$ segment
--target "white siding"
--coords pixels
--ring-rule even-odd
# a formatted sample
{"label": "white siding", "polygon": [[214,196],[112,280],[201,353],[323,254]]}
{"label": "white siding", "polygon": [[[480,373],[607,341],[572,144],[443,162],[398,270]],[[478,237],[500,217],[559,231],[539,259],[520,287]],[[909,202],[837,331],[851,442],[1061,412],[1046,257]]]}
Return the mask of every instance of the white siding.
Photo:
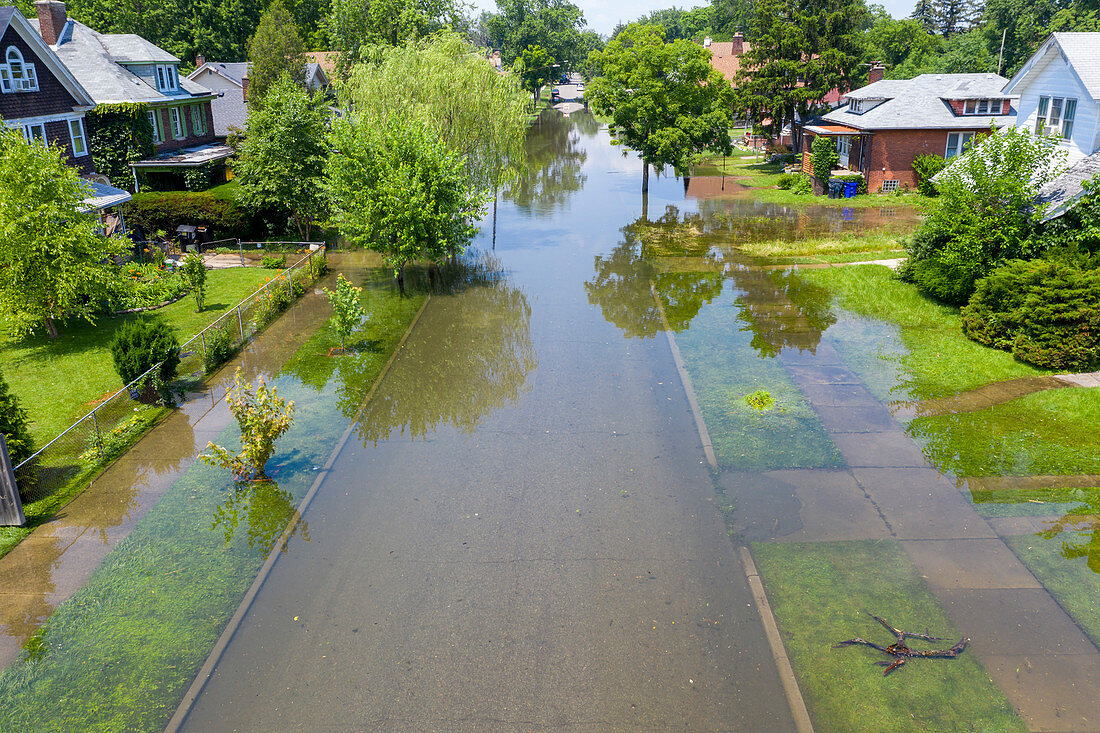
{"label": "white siding", "polygon": [[1100,104],[1092,99],[1084,87],[1080,84],[1067,63],[1053,44],[1047,51],[1045,58],[1037,60],[1036,67],[1031,76],[1014,90],[1021,96],[1018,105],[1017,125],[1034,133],[1039,96],[1074,98],[1078,100],[1071,139],[1060,143],[1067,152],[1067,163],[1071,164],[1097,151],[1100,147]]}
{"label": "white siding", "polygon": [[190,77],[193,81],[213,91],[222,92],[221,96],[213,99],[211,104],[214,126],[214,134],[219,137],[227,137],[230,126],[244,130],[247,116],[247,110],[243,95],[243,90],[241,86],[208,69],[196,75]]}

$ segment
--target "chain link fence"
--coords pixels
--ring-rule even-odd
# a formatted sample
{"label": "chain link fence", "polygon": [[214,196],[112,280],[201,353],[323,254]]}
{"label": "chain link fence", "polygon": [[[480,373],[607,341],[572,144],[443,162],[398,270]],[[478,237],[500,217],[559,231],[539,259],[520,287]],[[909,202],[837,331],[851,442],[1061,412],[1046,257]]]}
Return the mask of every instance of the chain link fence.
{"label": "chain link fence", "polygon": [[[14,473],[24,502],[41,500],[74,481],[85,480],[128,448],[162,413],[157,365],[109,397],[15,468]],[[298,298],[325,270],[325,251],[320,243],[304,243],[314,247],[292,265],[278,272],[263,286],[182,345],[177,375],[189,380],[199,379],[215,370]]]}

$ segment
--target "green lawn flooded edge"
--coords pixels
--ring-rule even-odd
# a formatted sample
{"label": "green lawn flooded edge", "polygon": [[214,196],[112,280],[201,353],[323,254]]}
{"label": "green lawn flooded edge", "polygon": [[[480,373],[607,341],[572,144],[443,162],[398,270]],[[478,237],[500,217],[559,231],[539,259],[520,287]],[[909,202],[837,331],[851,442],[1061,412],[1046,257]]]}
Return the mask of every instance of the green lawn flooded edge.
{"label": "green lawn flooded edge", "polygon": [[965,634],[980,633],[980,629],[957,630],[895,540],[807,543],[753,543],[752,551],[817,733],[928,731],[982,731],[987,733],[1028,730],[972,653],[966,650],[956,659],[914,659],[885,678],[876,663],[886,656],[865,647],[831,648],[838,642],[860,636],[887,645],[894,640],[866,612],[880,616],[895,627],[948,638],[932,647],[913,641],[913,648],[947,648]]}
{"label": "green lawn flooded edge", "polygon": [[[296,401],[296,420],[291,430],[280,440],[269,470],[277,486],[235,486],[224,471],[200,464],[192,466],[109,555],[77,594],[58,608],[46,624],[27,644],[21,658],[0,674],[0,730],[160,730],[171,715],[304,493],[351,418],[334,385],[305,384],[285,370],[270,382],[279,388],[280,397]],[[369,381],[378,374],[424,300],[423,296],[399,297],[392,288],[365,289],[368,321],[364,329],[373,348],[350,357],[366,362],[353,372]],[[303,345],[291,362],[316,352],[328,334],[326,324]],[[232,424],[219,439],[235,446],[239,429]],[[346,389],[362,397],[369,384]],[[296,531],[308,539],[308,524]],[[384,279],[377,273],[371,279],[376,285]]]}

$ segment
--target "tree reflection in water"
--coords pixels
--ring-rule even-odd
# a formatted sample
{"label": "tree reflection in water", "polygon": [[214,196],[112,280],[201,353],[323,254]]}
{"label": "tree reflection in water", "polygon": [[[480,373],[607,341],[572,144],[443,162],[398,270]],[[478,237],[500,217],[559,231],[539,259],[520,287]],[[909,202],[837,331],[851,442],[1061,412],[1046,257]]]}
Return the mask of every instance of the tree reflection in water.
{"label": "tree reflection in water", "polygon": [[1048,528],[1037,534],[1045,539],[1050,540],[1065,532],[1075,532],[1083,534],[1076,542],[1063,539],[1062,545],[1062,555],[1067,559],[1085,558],[1087,567],[1094,572],[1100,573],[1100,489],[1078,490],[1083,495],[1084,503],[1070,511],[1060,519],[1052,522]]}
{"label": "tree reflection in water", "polygon": [[775,357],[785,348],[815,351],[823,332],[836,321],[827,289],[800,279],[796,271],[762,267],[730,245],[726,220],[694,213],[681,214],[676,207],[669,205],[663,217],[651,222],[641,218],[623,228],[624,241],[610,255],[596,257],[594,277],[585,284],[590,303],[600,306],[606,319],[633,337],[650,337],[663,329],[653,291],[660,297],[673,332],[686,330],[702,307],[722,293],[724,279],[729,279],[737,291],[738,318],[753,335],[751,344],[762,356]]}
{"label": "tree reflection in water", "polygon": [[582,166],[588,156],[580,143],[579,129],[589,129],[594,122],[598,132],[598,123],[591,115],[579,114],[566,118],[555,112],[542,114],[540,124],[530,127],[526,147],[528,172],[503,190],[504,198],[512,200],[520,210],[540,216],[548,216],[563,207],[571,196],[582,188],[586,179]]}
{"label": "tree reflection in water", "polygon": [[[234,482],[229,488],[226,498],[215,510],[211,531],[222,528],[227,548],[231,544],[242,522],[246,524],[245,539],[250,549],[260,549],[265,552],[269,551],[282,534],[295,509],[292,494],[280,488],[275,481]],[[299,535],[308,542],[309,538],[308,526],[303,517],[296,523],[292,535]]]}

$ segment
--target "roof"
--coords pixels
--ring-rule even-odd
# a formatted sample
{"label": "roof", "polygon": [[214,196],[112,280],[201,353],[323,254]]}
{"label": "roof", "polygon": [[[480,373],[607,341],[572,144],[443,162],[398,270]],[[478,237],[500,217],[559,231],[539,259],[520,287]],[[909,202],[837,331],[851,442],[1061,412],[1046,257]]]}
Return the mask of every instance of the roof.
{"label": "roof", "polygon": [[306,52],[305,55],[307,61],[318,64],[325,73],[327,77],[331,77],[335,73],[337,61],[340,53],[332,51],[315,51],[313,52]]}
{"label": "roof", "polygon": [[215,73],[233,83],[243,87],[243,80],[248,77],[249,66],[249,62],[206,62],[187,76],[187,80],[194,80],[204,71]]}
{"label": "roof", "polygon": [[134,64],[151,63],[180,63],[179,59],[138,35],[134,34],[98,34],[100,42],[106,50],[114,62],[123,64],[130,63]]}
{"label": "roof", "polygon": [[751,43],[743,41],[741,54],[733,54],[734,42],[712,42],[707,47],[711,52],[710,64],[724,76],[728,81],[733,82],[740,65],[740,57],[751,49]]}
{"label": "roof", "polygon": [[223,144],[213,143],[176,150],[145,160],[135,162],[131,165],[136,168],[177,167],[197,167],[205,163],[224,159],[230,157],[234,152],[233,148]]}
{"label": "roof", "polygon": [[1006,80],[997,74],[924,74],[908,80],[882,80],[845,94],[847,99],[886,100],[861,114],[843,107],[820,116],[820,122],[828,124],[841,124],[860,129],[974,129],[987,128],[993,123],[1004,124],[1014,122],[1015,110],[1006,115],[955,115],[947,100],[1011,97],[1002,92]]}
{"label": "roof", "polygon": [[1100,32],[1059,32],[1051,35],[1028,60],[1004,88],[1008,92],[1015,90],[1032,72],[1037,70],[1038,61],[1055,49],[1059,51],[1082,85],[1094,100],[1100,101],[1100,56],[1097,52],[1100,47]]}
{"label": "roof", "polygon": [[70,94],[76,102],[76,109],[92,109],[96,103],[94,99],[71,71],[45,42],[37,31],[37,20],[31,21],[27,19],[13,6],[0,7],[0,37],[11,27],[32,48],[39,59]]}
{"label": "roof", "polygon": [[820,136],[843,136],[855,134],[860,130],[843,125],[828,124],[824,125],[807,124],[804,128],[805,130]]}
{"label": "roof", "polygon": [[[185,79],[180,79],[181,94],[164,94],[121,64],[126,63],[178,63],[178,59],[139,37],[127,34],[101,34],[79,22],[69,19],[62,34],[67,40],[56,46],[55,53],[97,104],[135,102],[154,104],[193,97],[210,97],[213,93],[200,85]],[[139,61],[125,60],[140,54],[150,57]],[[162,56],[154,60],[153,53],[144,46],[155,48]],[[29,21],[37,31],[38,24],[36,19]],[[122,55],[114,56],[115,51]]]}
{"label": "roof", "polygon": [[83,184],[90,189],[89,194],[84,200],[80,211],[85,212],[97,211],[129,201],[133,198],[127,191],[105,184],[84,179]]}
{"label": "roof", "polygon": [[1046,185],[1040,191],[1036,201],[1049,205],[1043,219],[1044,222],[1058,217],[1070,210],[1085,193],[1083,183],[1100,175],[1100,153],[1096,153],[1079,161],[1068,169],[1063,174]]}

